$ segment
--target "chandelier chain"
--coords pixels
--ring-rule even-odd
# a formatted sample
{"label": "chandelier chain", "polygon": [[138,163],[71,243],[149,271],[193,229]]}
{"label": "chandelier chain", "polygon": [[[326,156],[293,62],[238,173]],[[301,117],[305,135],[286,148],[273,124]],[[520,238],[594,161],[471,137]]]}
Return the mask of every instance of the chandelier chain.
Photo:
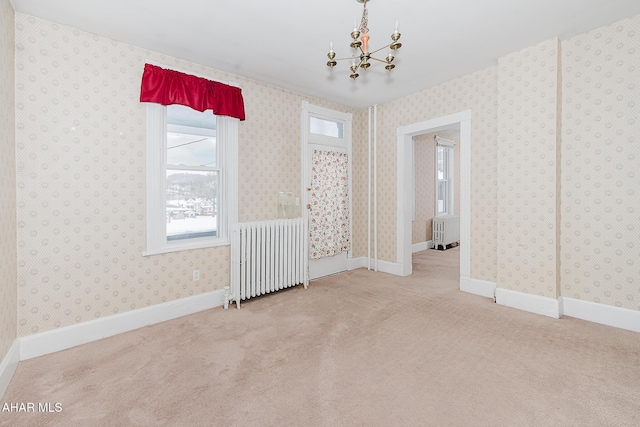
{"label": "chandelier chain", "polygon": [[366,6],[367,1],[365,0],[364,0],[363,5],[363,13],[360,24],[359,31],[364,32],[366,29],[368,32],[368,10]]}

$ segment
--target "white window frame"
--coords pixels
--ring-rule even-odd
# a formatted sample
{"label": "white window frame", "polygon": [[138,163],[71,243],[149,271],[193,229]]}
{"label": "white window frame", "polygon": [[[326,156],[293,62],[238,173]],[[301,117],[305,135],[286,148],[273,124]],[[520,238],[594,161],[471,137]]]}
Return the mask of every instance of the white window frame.
{"label": "white window frame", "polygon": [[238,220],[238,119],[224,116],[217,116],[217,141],[221,173],[219,187],[220,194],[219,211],[219,228],[217,236],[167,241],[166,236],[166,166],[167,144],[167,116],[166,107],[155,103],[148,103],[146,107],[146,119],[147,139],[146,143],[147,177],[146,193],[147,233],[147,250],[142,255],[150,255],[195,249],[229,245],[229,226]]}
{"label": "white window frame", "polygon": [[[435,159],[435,186],[434,197],[435,195],[434,209],[435,217],[445,216],[454,214],[454,178],[455,174],[454,167],[454,150],[455,144],[453,141],[435,136],[435,151],[434,155]],[[438,178],[438,149],[441,148],[447,151],[447,164],[445,169],[446,175],[443,180]],[[446,204],[444,212],[438,212],[439,183],[446,180],[447,184]]]}

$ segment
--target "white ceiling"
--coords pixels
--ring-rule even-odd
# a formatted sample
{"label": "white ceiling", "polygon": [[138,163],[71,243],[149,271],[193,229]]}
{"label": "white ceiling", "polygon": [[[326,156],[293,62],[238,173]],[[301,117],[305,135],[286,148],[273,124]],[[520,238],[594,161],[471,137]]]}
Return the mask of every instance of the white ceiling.
{"label": "white ceiling", "polygon": [[348,62],[340,62],[333,70],[325,66],[330,40],[339,57],[350,55],[350,34],[355,18],[361,15],[363,5],[354,0],[282,0],[276,1],[254,0],[231,1],[209,0],[11,0],[16,11],[39,17],[134,45],[275,85],[293,91],[359,108],[385,102],[494,64],[502,56],[556,36],[564,39],[640,13],[640,0],[368,0],[370,45],[374,49],[389,43],[395,21],[399,19],[402,45],[396,56],[396,69],[389,73],[384,68],[384,64],[376,62],[354,82],[349,77]]}

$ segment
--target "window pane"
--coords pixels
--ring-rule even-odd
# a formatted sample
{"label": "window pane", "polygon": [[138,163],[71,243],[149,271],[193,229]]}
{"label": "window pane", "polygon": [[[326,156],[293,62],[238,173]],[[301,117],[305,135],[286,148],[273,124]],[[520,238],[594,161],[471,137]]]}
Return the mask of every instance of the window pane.
{"label": "window pane", "polygon": [[167,136],[167,165],[174,165],[197,166],[204,166],[215,167],[217,162],[216,137],[168,131]]}
{"label": "window pane", "polygon": [[440,180],[445,179],[445,149],[442,147],[437,147],[437,179]]}
{"label": "window pane", "polygon": [[442,213],[446,213],[448,204],[447,202],[448,186],[448,181],[439,181],[437,187],[437,212],[438,214]]}
{"label": "window pane", "polygon": [[188,107],[180,105],[167,105],[167,123],[170,125],[177,125],[196,128],[216,130],[217,126],[217,117],[210,111],[199,112]]}
{"label": "window pane", "polygon": [[219,171],[211,171],[205,172],[201,171],[167,170],[166,177],[166,221],[167,241],[191,238],[218,236],[219,223],[218,219]]}
{"label": "window pane", "polygon": [[314,117],[310,117],[310,133],[332,137],[343,139],[343,123],[325,120]]}

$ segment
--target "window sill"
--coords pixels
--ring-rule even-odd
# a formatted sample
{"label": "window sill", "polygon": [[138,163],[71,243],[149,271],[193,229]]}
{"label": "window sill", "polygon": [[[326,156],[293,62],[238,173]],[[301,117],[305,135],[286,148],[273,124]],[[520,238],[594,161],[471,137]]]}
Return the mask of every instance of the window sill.
{"label": "window sill", "polygon": [[230,245],[230,241],[227,239],[223,239],[213,242],[187,243],[167,245],[159,248],[148,250],[142,253],[143,256],[150,256],[162,254],[191,250],[198,249],[203,249],[215,247],[228,246]]}

